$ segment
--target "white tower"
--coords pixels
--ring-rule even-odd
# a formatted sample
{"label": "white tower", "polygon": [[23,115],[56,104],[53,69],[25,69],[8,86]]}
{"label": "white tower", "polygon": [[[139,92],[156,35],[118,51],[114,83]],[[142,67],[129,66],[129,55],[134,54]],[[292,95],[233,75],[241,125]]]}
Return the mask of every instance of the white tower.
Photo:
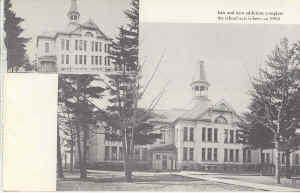
{"label": "white tower", "polygon": [[207,79],[204,66],[204,61],[200,60],[201,61],[198,61],[195,75],[193,78],[191,85],[193,96],[193,106],[195,107],[200,105],[203,107],[205,107],[210,104],[210,101],[208,97],[208,89],[210,85]]}
{"label": "white tower", "polygon": [[69,12],[68,11],[67,15],[70,21],[70,23],[78,23],[80,15],[80,14],[77,7],[77,0],[71,0],[71,6]]}

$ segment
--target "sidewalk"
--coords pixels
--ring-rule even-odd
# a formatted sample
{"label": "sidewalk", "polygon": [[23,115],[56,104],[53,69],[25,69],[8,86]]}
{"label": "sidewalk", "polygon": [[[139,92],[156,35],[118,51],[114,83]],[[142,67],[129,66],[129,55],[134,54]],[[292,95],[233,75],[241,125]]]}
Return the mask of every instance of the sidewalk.
{"label": "sidewalk", "polygon": [[[184,172],[177,173],[177,175],[181,175],[187,177],[197,178],[199,179],[217,182],[222,183],[248,187],[255,188],[259,190],[274,191],[283,191],[296,192],[300,192],[300,188],[296,187],[287,187],[282,185],[278,185],[274,183],[274,179],[272,177],[264,176],[245,176],[221,174],[219,173],[217,174],[196,172],[192,172],[182,171]],[[282,181],[286,181],[288,179],[282,179]]]}

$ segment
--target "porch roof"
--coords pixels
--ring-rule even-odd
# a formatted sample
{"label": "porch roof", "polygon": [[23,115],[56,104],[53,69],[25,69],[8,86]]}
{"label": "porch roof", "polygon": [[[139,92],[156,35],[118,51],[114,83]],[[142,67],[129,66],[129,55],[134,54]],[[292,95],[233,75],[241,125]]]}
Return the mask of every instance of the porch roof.
{"label": "porch roof", "polygon": [[166,145],[162,145],[151,148],[150,151],[156,151],[154,152],[165,151],[176,151],[176,148],[174,144],[170,144]]}

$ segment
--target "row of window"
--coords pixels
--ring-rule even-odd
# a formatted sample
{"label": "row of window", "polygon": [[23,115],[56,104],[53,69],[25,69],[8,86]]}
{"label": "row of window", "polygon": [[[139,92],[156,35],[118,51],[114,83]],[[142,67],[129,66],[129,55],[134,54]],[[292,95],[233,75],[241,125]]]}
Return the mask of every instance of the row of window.
{"label": "row of window", "polygon": [[[218,129],[216,128],[209,128],[203,127],[202,130],[202,141],[213,142],[217,143],[218,141]],[[233,143],[237,142],[238,136],[238,131],[226,129],[224,131],[224,143]],[[184,127],[184,131],[183,140],[186,141],[194,141],[194,128],[192,128]]]}
{"label": "row of window", "polygon": [[[85,55],[75,55],[75,64],[87,64],[87,56]],[[102,65],[102,56],[91,56],[91,64],[94,65]],[[70,64],[70,55],[66,54],[67,55],[62,54],[61,57],[61,64]],[[110,57],[106,56],[105,58],[104,56],[104,64],[107,66],[111,65],[110,64]]]}
{"label": "row of window", "polygon": [[218,142],[218,130],[217,128],[211,129],[213,128],[209,128],[203,127],[202,130],[202,141],[214,142]]}
{"label": "row of window", "polygon": [[[105,155],[104,159],[107,160],[123,160],[123,149],[122,147],[112,146],[105,146]],[[141,160],[146,161],[147,159],[147,148],[136,148],[134,152],[134,159],[138,161]]]}
{"label": "row of window", "polygon": [[[201,150],[202,157],[202,161],[218,161],[218,148],[202,148]],[[239,149],[224,149],[224,162],[239,162]],[[194,148],[190,148],[184,147],[183,152],[183,160],[186,161],[193,161],[194,159]],[[251,162],[251,151],[249,150],[244,149],[243,152],[243,162]]]}

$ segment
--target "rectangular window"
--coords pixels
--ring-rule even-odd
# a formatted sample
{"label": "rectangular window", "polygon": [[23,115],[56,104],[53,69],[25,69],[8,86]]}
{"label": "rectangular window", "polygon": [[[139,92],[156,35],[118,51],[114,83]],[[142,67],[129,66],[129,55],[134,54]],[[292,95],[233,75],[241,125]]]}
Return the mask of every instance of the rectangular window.
{"label": "rectangular window", "polygon": [[235,142],[238,143],[239,143],[240,139],[239,136],[239,132],[240,131],[236,130]]}
{"label": "rectangular window", "polygon": [[299,159],[299,154],[296,154],[295,157],[295,164],[298,165],[299,165],[300,160]]}
{"label": "rectangular window", "polygon": [[266,161],[269,165],[270,161],[270,154],[268,152],[266,155]]}
{"label": "rectangular window", "polygon": [[224,143],[228,143],[228,129],[225,129],[224,132]]}
{"label": "rectangular window", "polygon": [[234,150],[232,149],[230,149],[230,162],[233,162],[234,160]]}
{"label": "rectangular window", "polygon": [[123,148],[121,147],[119,147],[119,160],[123,160]]}
{"label": "rectangular window", "polygon": [[102,44],[103,43],[99,42],[99,52],[102,52]]}
{"label": "rectangular window", "polygon": [[87,62],[86,58],[87,59],[86,55],[84,55],[84,56],[84,64],[88,63]]}
{"label": "rectangular window", "polygon": [[245,163],[247,160],[246,155],[247,157],[246,150],[247,149],[243,149],[243,162]]}
{"label": "rectangular window", "polygon": [[188,139],[188,128],[186,127],[184,127],[184,139],[182,140],[187,141]]}
{"label": "rectangular window", "polygon": [[206,153],[205,148],[202,148],[202,161],[205,161],[206,159]]}
{"label": "rectangular window", "polygon": [[91,63],[93,66],[94,62],[94,56],[91,56]]}
{"label": "rectangular window", "polygon": [[75,55],[75,64],[78,64],[78,55]]}
{"label": "rectangular window", "polygon": [[81,39],[79,42],[79,50],[83,50],[82,49],[83,44],[82,46],[83,42]]}
{"label": "rectangular window", "polygon": [[160,160],[160,154],[156,154],[156,160]]}
{"label": "rectangular window", "polygon": [[102,58],[103,57],[99,56],[99,64],[102,65]]}
{"label": "rectangular window", "polygon": [[206,128],[204,127],[202,127],[202,141],[206,141]]}
{"label": "rectangular window", "polygon": [[147,148],[143,148],[142,155],[142,160],[145,161],[147,160]]}
{"label": "rectangular window", "polygon": [[69,50],[70,48],[70,40],[66,40],[66,50]]}
{"label": "rectangular window", "polygon": [[239,150],[237,148],[236,152],[236,156],[235,159],[236,157],[236,162],[239,162]]}
{"label": "rectangular window", "polygon": [[82,64],[82,55],[79,55],[79,64]]}
{"label": "rectangular window", "polygon": [[64,55],[61,55],[61,64],[64,64]]}
{"label": "rectangular window", "polygon": [[230,143],[234,143],[234,130],[230,130]]}
{"label": "rectangular window", "polygon": [[98,58],[99,57],[95,56],[95,64],[98,65]]}
{"label": "rectangular window", "polygon": [[50,51],[49,44],[47,41],[45,44],[45,53],[48,53]]}
{"label": "rectangular window", "polygon": [[94,49],[94,41],[92,41],[91,43],[92,47],[91,45],[91,50],[93,53]]}
{"label": "rectangular window", "polygon": [[228,150],[226,149],[224,149],[224,162],[227,162],[228,160]]}
{"label": "rectangular window", "polygon": [[194,141],[194,128],[190,128],[190,141]]}
{"label": "rectangular window", "polygon": [[135,160],[140,160],[140,149],[135,149]]}
{"label": "rectangular window", "polygon": [[87,42],[88,41],[84,40],[84,51],[87,51]]}
{"label": "rectangular window", "polygon": [[217,161],[218,159],[218,149],[216,148],[214,148],[214,161]]}
{"label": "rectangular window", "polygon": [[261,156],[261,162],[264,163],[265,163],[265,153],[262,153]]}
{"label": "rectangular window", "polygon": [[66,55],[66,64],[69,64],[69,55]]}
{"label": "rectangular window", "polygon": [[207,160],[210,161],[212,160],[212,148],[208,148],[208,151]]}
{"label": "rectangular window", "polygon": [[61,39],[61,49],[64,50],[65,48],[65,40],[63,39]]}
{"label": "rectangular window", "polygon": [[184,148],[183,151],[184,149],[183,156],[183,160],[186,161],[187,159],[187,152],[188,154],[187,150],[188,152],[188,148]]}
{"label": "rectangular window", "polygon": [[118,147],[114,146],[112,148],[112,160],[117,160],[117,148]]}
{"label": "rectangular window", "polygon": [[98,52],[98,42],[95,42],[95,52]]}
{"label": "rectangular window", "polygon": [[214,142],[218,142],[218,129],[216,128],[214,128]]}
{"label": "rectangular window", "polygon": [[248,150],[248,162],[251,162],[251,150]]}
{"label": "rectangular window", "polygon": [[75,50],[78,50],[78,40],[75,40]]}
{"label": "rectangular window", "polygon": [[105,160],[110,160],[109,153],[110,149],[109,146],[105,146]]}
{"label": "rectangular window", "polygon": [[190,152],[189,159],[191,161],[195,160],[194,159],[194,148],[190,148],[190,151],[189,154]]}
{"label": "rectangular window", "polygon": [[282,164],[285,164],[285,157],[286,157],[284,152],[282,155]]}
{"label": "rectangular window", "polygon": [[212,128],[208,128],[208,142],[212,142]]}

